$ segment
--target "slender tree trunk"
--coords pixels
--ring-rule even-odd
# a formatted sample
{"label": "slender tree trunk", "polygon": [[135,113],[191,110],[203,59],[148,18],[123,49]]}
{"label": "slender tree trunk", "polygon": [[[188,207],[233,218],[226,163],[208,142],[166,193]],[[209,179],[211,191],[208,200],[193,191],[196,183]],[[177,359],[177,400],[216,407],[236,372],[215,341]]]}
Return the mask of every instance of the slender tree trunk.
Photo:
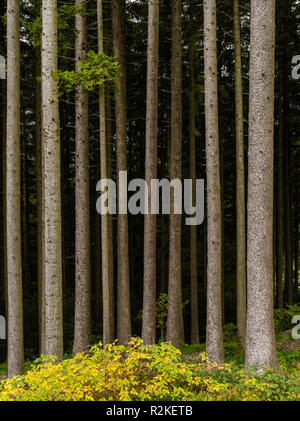
{"label": "slender tree trunk", "polygon": [[[181,20],[182,4],[181,0],[172,0],[172,49],[171,72],[171,139],[170,162],[170,179],[181,179],[182,133],[182,51],[181,41],[182,37],[181,30]],[[171,342],[175,347],[179,347],[182,339],[182,334],[181,283],[181,215],[174,214],[174,190],[172,188],[170,198],[171,202],[170,223],[169,263],[168,298],[168,309],[167,330],[166,339]]]}
{"label": "slender tree trunk", "polygon": [[16,0],[9,0],[7,8],[7,134],[6,157],[6,226],[7,248],[7,271],[8,293],[8,377],[22,374],[24,368],[23,317],[22,294],[22,267],[21,244],[21,208],[20,185],[20,67],[20,2]]}
{"label": "slender tree trunk", "polygon": [[[225,288],[224,265],[224,161],[223,157],[224,155],[224,143],[219,135],[219,145],[220,167],[220,171],[221,205],[221,293],[222,315],[222,326],[225,322]],[[218,109],[223,109],[223,96],[221,91],[222,81],[222,60],[217,60],[217,73],[219,77],[218,84]],[[217,58],[222,52],[222,47],[221,40],[217,40]]]}
{"label": "slender tree trunk", "polygon": [[60,104],[60,126],[61,150],[61,162],[64,164],[61,164],[61,179],[62,209],[62,285],[63,291],[67,291],[70,280],[69,262],[68,256],[70,256],[69,249],[70,251],[69,242],[70,238],[69,233],[69,222],[68,199],[68,187],[70,174],[69,167],[69,162],[68,158],[69,154],[69,145],[70,141],[66,134],[66,104]]}
{"label": "slender tree trunk", "polygon": [[295,224],[294,245],[294,257],[295,261],[294,272],[294,293],[295,303],[299,302],[298,301],[298,287],[299,265],[299,222],[298,217],[299,213],[299,201],[298,197],[299,189],[298,185],[296,183],[295,194]]}
{"label": "slender tree trunk", "polygon": [[[157,178],[157,136],[158,114],[158,52],[159,30],[159,0],[150,0],[148,3],[148,43],[147,66],[147,98],[146,121],[146,148],[145,171],[145,180],[148,186],[149,191],[148,198],[148,209],[151,209],[151,180]],[[143,313],[142,336],[145,344],[154,344],[156,337],[156,316],[155,312],[156,298],[156,216],[150,213],[144,216],[144,283],[143,306]]]}
{"label": "slender tree trunk", "polygon": [[167,224],[167,219],[166,215],[161,215],[161,230],[162,228],[161,237],[161,243],[159,256],[160,256],[159,272],[160,276],[160,290],[159,288],[160,293],[166,293],[166,281],[167,277],[166,270],[167,264],[166,266],[167,252],[168,237]]}
{"label": "slender tree trunk", "polygon": [[[283,250],[283,97],[284,93],[283,89],[284,81],[283,67],[282,57],[280,57],[280,79],[278,107],[279,107],[279,123],[278,144],[277,167],[277,240],[276,244],[277,252],[276,278],[277,300],[277,307],[282,309],[283,305],[283,257],[284,259]],[[279,52],[282,54],[282,51]]]}
{"label": "slender tree trunk", "polygon": [[[224,264],[224,243],[225,245],[224,236],[224,157],[223,159],[224,153],[224,147],[223,142],[219,142],[220,149],[219,153],[220,157],[220,175],[221,209],[221,294],[222,316],[222,325],[226,324],[225,323],[225,287]],[[220,109],[222,109],[222,97],[219,92]]]}
{"label": "slender tree trunk", "polygon": [[220,172],[219,140],[218,125],[218,101],[217,78],[216,32],[216,4],[215,0],[204,0],[204,61],[205,83],[205,113],[206,135],[207,201],[207,314],[206,337],[206,348],[209,362],[222,363],[224,358],[223,349],[222,314],[222,260],[221,256],[222,250],[221,244],[222,232]]}
{"label": "slender tree trunk", "polygon": [[[75,234],[75,315],[74,338],[73,353],[83,352],[88,351],[90,344],[91,319],[90,266],[90,221],[89,198],[89,143],[88,120],[88,94],[82,86],[77,86],[76,91],[75,109],[76,117],[76,158],[75,163],[76,167],[75,182],[75,213],[76,217]],[[87,31],[86,0],[76,0],[75,5],[83,10],[75,15],[75,21],[76,32],[75,51],[75,56],[76,70],[80,71],[78,64],[85,58],[87,45]]]}
{"label": "slender tree trunk", "polygon": [[[110,311],[111,302],[110,301],[109,260],[108,237],[108,214],[101,214],[101,232],[102,264],[102,286],[103,308],[103,343],[106,344],[111,343],[113,339],[111,334]],[[107,179],[107,154],[106,131],[106,121],[105,98],[105,89],[102,85],[99,90],[99,107],[100,129],[100,157],[101,179]],[[103,19],[102,0],[98,0],[97,4],[98,22],[98,52],[103,54]]]}
{"label": "slender tree trunk", "polygon": [[[197,226],[191,224],[190,229],[190,271],[191,293],[191,344],[198,344],[199,342],[198,304],[198,288],[197,253]],[[189,48],[190,81],[189,126],[190,134],[189,132],[190,154],[190,177],[193,181],[193,198],[195,198],[196,191],[195,187],[196,179],[196,159],[195,136],[195,60],[194,45],[190,45]]]}
{"label": "slender tree trunk", "polygon": [[[284,238],[285,242],[285,276],[286,300],[287,304],[292,305],[293,303],[293,274],[292,231],[292,209],[291,202],[290,169],[290,145],[288,129],[287,124],[287,110],[288,104],[286,103],[284,107],[284,121],[285,131],[284,154],[284,198],[284,210],[285,230],[285,234]],[[287,103],[287,100],[283,101]]]}
{"label": "slender tree trunk", "polygon": [[[114,249],[113,242],[113,216],[108,213],[108,255],[109,277],[109,283],[110,305],[109,309],[110,319],[110,327],[111,341],[115,340],[115,315],[114,306],[115,302],[114,293],[114,258],[113,253]],[[111,105],[111,93],[108,87],[106,95],[106,132],[107,160],[107,178],[112,180],[112,158],[113,138],[112,134]]]}
{"label": "slender tree trunk", "polygon": [[42,0],[42,19],[43,23],[42,38],[42,118],[44,188],[43,201],[45,216],[44,236],[45,282],[45,354],[57,356],[59,362],[63,357],[63,329],[62,306],[62,260],[61,237],[61,214],[60,137],[58,98],[57,83],[53,77],[57,70],[57,5],[55,1],[49,0]]}
{"label": "slender tree trunk", "polygon": [[[102,263],[101,236],[101,219],[98,213],[95,212],[94,240],[94,261],[93,266],[94,270],[93,273],[94,289],[93,294],[95,306],[95,321],[96,325],[100,324],[102,319],[102,293],[101,289],[102,285],[101,279],[102,269]],[[97,155],[95,159],[96,163],[96,174],[100,174],[100,150],[96,150]]]}
{"label": "slender tree trunk", "polygon": [[43,213],[43,200],[42,196],[43,192],[43,180],[42,157],[42,135],[41,128],[42,118],[41,113],[42,109],[41,102],[41,83],[39,79],[41,75],[41,51],[38,46],[35,51],[35,67],[36,85],[35,108],[35,115],[36,127],[35,131],[36,151],[36,173],[37,215],[37,271],[38,293],[39,324],[39,350],[40,354],[44,354],[45,313],[44,298],[44,278],[43,269],[44,265],[43,246],[43,234],[44,230],[43,225],[44,220]]}
{"label": "slender tree trunk", "polygon": [[2,97],[1,108],[1,121],[2,125],[1,129],[2,141],[2,176],[3,200],[2,204],[3,220],[3,286],[3,290],[5,306],[6,324],[6,332],[7,330],[7,323],[8,319],[7,315],[8,309],[8,296],[7,292],[8,287],[7,282],[7,237],[6,232],[7,228],[6,219],[6,153],[7,137],[6,132],[7,124],[7,89],[6,80],[1,82],[1,93]]}
{"label": "slender tree trunk", "polygon": [[206,223],[203,227],[203,281],[204,291],[208,290],[207,289],[207,226]]}
{"label": "slender tree trunk", "polygon": [[[124,16],[124,0],[112,0],[113,41],[114,55],[120,66],[120,73],[117,77],[116,84],[118,93],[115,99],[116,117],[117,153],[117,168],[119,192],[119,197],[126,194],[120,186],[120,171],[127,171],[127,132],[126,128],[127,120],[126,79],[125,23]],[[128,216],[119,212],[118,217],[118,232],[117,236],[118,252],[118,261],[117,265],[118,271],[118,301],[117,334],[120,344],[126,345],[130,339],[131,335],[130,293],[129,272],[128,230]]]}
{"label": "slender tree trunk", "polygon": [[[27,161],[27,147],[26,142],[22,142],[21,145],[21,206],[22,240],[21,249],[22,253],[22,257],[23,277],[22,276],[23,292],[26,297],[30,294],[30,255],[29,232],[29,227],[28,204],[28,190]],[[25,124],[24,123],[22,127],[23,136],[27,139],[27,136]],[[24,113],[21,118],[24,117]]]}
{"label": "slender tree trunk", "polygon": [[275,0],[267,0],[263,3],[259,0],[252,0],[251,7],[250,72],[249,108],[248,199],[247,276],[248,283],[247,288],[248,295],[247,312],[246,351],[245,367],[254,366],[260,372],[264,366],[278,368],[276,349],[273,314],[273,137],[274,115],[274,54],[275,32]]}
{"label": "slender tree trunk", "polygon": [[237,234],[237,321],[238,334],[240,342],[243,346],[245,345],[246,323],[246,247],[245,206],[245,186],[244,163],[244,141],[243,118],[243,96],[242,73],[240,33],[239,0],[234,0],[234,28],[235,50],[235,78],[236,134],[236,195],[237,199],[236,204],[237,208],[236,212],[237,218],[236,226]]}

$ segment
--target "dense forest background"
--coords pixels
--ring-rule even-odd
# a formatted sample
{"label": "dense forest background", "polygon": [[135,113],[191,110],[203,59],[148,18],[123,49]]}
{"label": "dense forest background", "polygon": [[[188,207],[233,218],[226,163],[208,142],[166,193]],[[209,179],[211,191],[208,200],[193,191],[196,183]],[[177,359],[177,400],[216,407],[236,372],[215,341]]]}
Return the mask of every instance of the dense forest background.
{"label": "dense forest background", "polygon": [[[291,77],[292,57],[300,53],[300,3],[296,0],[276,1],[275,131],[274,200],[274,262],[278,262],[278,253],[284,261],[283,282],[283,302],[278,302],[278,284],[276,280],[276,263],[274,267],[275,307],[299,302],[299,231],[300,83]],[[32,359],[39,355],[39,329],[37,211],[37,151],[36,112],[39,44],[37,40],[40,1],[22,1],[21,6],[21,183],[24,332],[25,359]],[[233,5],[231,0],[217,1],[217,42],[220,154],[222,210],[222,288],[223,324],[236,323],[236,166],[235,107]],[[145,178],[145,153],[148,2],[143,0],[126,1],[124,12],[126,44],[127,122],[126,126],[128,178]],[[74,333],[75,277],[75,93],[62,93],[59,104],[61,148],[62,240],[63,282],[63,318],[64,352],[72,353]],[[195,76],[196,168],[197,177],[206,179],[204,99],[203,6],[198,1],[183,0],[182,8],[182,178],[190,178],[190,86],[191,66],[190,50],[194,49],[193,70]],[[100,177],[99,113],[98,90],[89,93],[89,173],[90,195],[92,342],[97,342],[103,336],[102,313],[101,260],[101,218],[96,211],[96,185]],[[158,95],[158,178],[168,177],[171,128],[170,120],[171,116],[171,1],[160,0]],[[128,215],[129,236],[130,304],[132,335],[142,336],[144,219],[142,215]],[[60,70],[73,70],[75,37],[74,22],[75,10],[73,1],[58,1],[58,66]],[[206,311],[206,211],[204,223],[197,227],[197,264],[199,340],[205,342]],[[182,294],[184,326],[184,342],[190,343],[191,332],[190,229],[182,222]],[[247,138],[250,6],[249,1],[240,0],[241,44],[243,79],[245,158],[247,178]],[[166,214],[157,216],[157,298],[168,290],[169,218]],[[106,104],[106,126],[112,179],[116,179],[116,130],[114,90],[107,87]],[[0,207],[0,313],[6,315],[5,284],[5,237],[3,203]],[[96,1],[88,0],[87,5],[88,33],[88,50],[97,51],[97,18]],[[113,56],[111,1],[104,1],[104,48],[107,55]],[[4,162],[5,150],[5,121],[6,87],[5,80],[1,80],[1,136],[0,162]],[[117,216],[113,215],[114,309],[117,314]],[[6,0],[0,3],[0,55],[6,57]],[[283,214],[283,234],[278,238],[278,211]],[[0,360],[6,360],[5,340],[0,342]],[[4,165],[0,165],[0,179],[4,180]],[[4,198],[4,181],[0,184],[1,198]],[[157,326],[157,340],[162,330]],[[282,109],[279,99],[282,92]],[[283,148],[279,154],[280,140]],[[278,248],[278,240],[283,245]]]}

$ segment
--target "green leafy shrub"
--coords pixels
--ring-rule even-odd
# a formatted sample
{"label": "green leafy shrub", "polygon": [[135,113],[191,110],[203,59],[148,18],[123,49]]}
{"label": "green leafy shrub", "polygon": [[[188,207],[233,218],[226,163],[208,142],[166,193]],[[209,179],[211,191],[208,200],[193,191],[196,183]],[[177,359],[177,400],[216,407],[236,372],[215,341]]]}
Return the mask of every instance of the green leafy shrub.
{"label": "green leafy shrub", "polygon": [[160,330],[161,341],[162,340],[164,340],[165,336],[165,331],[167,323],[168,307],[168,295],[164,293],[160,293],[159,297],[156,302],[156,314],[157,326]]}
{"label": "green leafy shrub", "polygon": [[284,350],[280,350],[277,352],[278,358],[279,363],[282,370],[282,371],[286,372],[287,370],[291,372],[291,371],[300,372],[300,349],[291,350],[283,349]]}
{"label": "green leafy shrub", "polygon": [[113,83],[119,71],[119,64],[116,62],[114,57],[110,57],[103,53],[96,53],[92,50],[88,52],[86,57],[79,65],[81,71],[66,71],[58,70],[57,74],[54,76],[58,83],[60,94],[64,93],[68,94],[77,86],[82,86],[89,91],[95,90],[105,83]]}
{"label": "green leafy shrub", "polygon": [[192,397],[193,393],[206,388],[207,380],[203,381],[195,374],[192,369],[180,362],[180,351],[168,344],[164,343],[159,346],[143,346],[141,339],[132,339],[129,347],[113,345],[108,345],[104,348],[100,345],[94,346],[88,355],[80,354],[59,364],[53,364],[55,357],[43,357],[23,376],[18,376],[3,382],[0,387],[0,400],[29,400],[34,401],[85,400],[179,400]]}

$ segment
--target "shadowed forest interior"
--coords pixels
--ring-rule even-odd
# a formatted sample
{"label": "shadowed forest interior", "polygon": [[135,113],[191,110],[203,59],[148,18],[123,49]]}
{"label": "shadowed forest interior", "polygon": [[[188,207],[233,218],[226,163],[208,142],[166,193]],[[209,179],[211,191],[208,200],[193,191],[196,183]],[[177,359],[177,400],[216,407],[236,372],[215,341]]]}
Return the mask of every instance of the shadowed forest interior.
{"label": "shadowed forest interior", "polygon": [[[176,346],[205,344],[210,360],[219,364],[224,360],[223,339],[233,331],[246,355],[246,365],[259,364],[277,368],[273,309],[299,308],[299,239],[300,84],[297,67],[300,57],[300,2],[296,0],[253,2],[244,0],[202,1],[89,0],[61,1],[0,1],[1,97],[0,195],[0,312],[7,320],[7,340],[0,340],[0,363],[8,362],[8,376],[22,373],[24,361],[32,361],[41,354],[65,355],[85,351],[98,342],[128,344],[131,337],[141,337],[146,344],[169,341]],[[198,225],[185,225],[185,215],[170,214],[146,215],[121,214],[100,215],[95,206],[100,194],[96,189],[99,179],[113,179],[119,186],[118,173],[127,170],[128,181],[135,179],[204,179],[205,191],[204,222]],[[283,328],[292,329],[291,322]]]}

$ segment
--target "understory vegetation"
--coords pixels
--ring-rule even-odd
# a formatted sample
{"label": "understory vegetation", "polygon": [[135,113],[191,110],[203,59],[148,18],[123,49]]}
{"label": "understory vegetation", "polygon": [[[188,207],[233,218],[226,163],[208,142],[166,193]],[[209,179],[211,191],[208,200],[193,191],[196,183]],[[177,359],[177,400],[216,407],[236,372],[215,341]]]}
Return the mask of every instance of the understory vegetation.
{"label": "understory vegetation", "polygon": [[146,346],[140,338],[132,338],[128,347],[118,345],[118,340],[110,345],[103,346],[102,342],[95,344],[87,354],[79,353],[74,357],[70,354],[65,354],[63,362],[57,364],[54,357],[42,356],[32,362],[26,361],[24,375],[6,379],[7,364],[0,364],[0,401],[145,401],[155,400],[162,401],[225,400],[232,401],[261,401],[300,400],[300,343],[291,338],[291,319],[296,314],[300,314],[300,305],[295,305],[275,311],[274,318],[277,340],[277,353],[280,369],[278,373],[268,369],[262,374],[256,374],[254,370],[244,371],[244,351],[237,338],[237,328],[232,322],[224,326],[224,342],[225,362],[221,367],[208,362],[204,343],[191,345],[182,344],[180,350],[161,340],[158,345]]}
{"label": "understory vegetation", "polygon": [[[246,372],[243,368],[243,351],[234,337],[225,342],[225,363],[218,367],[208,361],[205,351],[205,345],[183,345],[180,351],[168,343],[162,342],[158,345],[145,346],[140,338],[133,338],[127,348],[116,343],[103,347],[101,343],[93,346],[88,354],[79,353],[74,357],[66,356],[62,363],[55,364],[55,357],[43,356],[27,366],[27,371],[25,375],[2,380],[0,384],[0,401],[147,401],[151,400],[166,401],[187,401],[198,400],[211,401],[230,400],[259,401],[300,400],[300,349],[277,351],[280,364],[280,372],[267,371],[261,376],[250,370]],[[232,331],[232,325],[227,331]]]}

